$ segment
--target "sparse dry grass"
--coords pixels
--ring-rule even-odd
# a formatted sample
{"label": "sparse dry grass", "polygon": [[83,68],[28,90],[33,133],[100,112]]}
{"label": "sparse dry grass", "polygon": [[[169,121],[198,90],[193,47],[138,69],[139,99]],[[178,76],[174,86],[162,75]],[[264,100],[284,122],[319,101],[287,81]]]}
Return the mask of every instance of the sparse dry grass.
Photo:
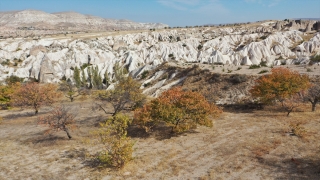
{"label": "sparse dry grass", "polygon": [[[43,135],[45,128],[35,124],[36,117],[28,115],[28,111],[2,111],[5,118],[0,127],[1,146],[0,157],[0,179],[24,179],[28,178],[39,179],[101,179],[105,178],[116,179],[317,179],[320,165],[319,149],[320,145],[317,139],[319,135],[320,112],[310,112],[311,108],[309,104],[300,107],[298,111],[293,113],[288,117],[274,106],[267,107],[263,110],[248,112],[237,111],[225,112],[220,118],[216,120],[213,128],[199,127],[194,131],[176,136],[168,136],[159,140],[155,134],[148,137],[134,137],[135,144],[134,149],[134,160],[121,170],[117,171],[113,169],[102,169],[97,167],[93,158],[95,153],[100,150],[98,146],[90,142],[90,131],[97,128],[96,124],[107,118],[101,111],[92,111],[90,103],[86,101],[81,107],[77,117],[79,128],[72,132],[74,139],[68,140],[63,131],[47,137]],[[299,136],[293,133],[289,126],[293,123],[297,123],[305,129],[305,135]],[[74,106],[79,106],[81,102],[75,102]],[[50,109],[43,109],[44,114]],[[15,116],[10,115],[14,112]]]}

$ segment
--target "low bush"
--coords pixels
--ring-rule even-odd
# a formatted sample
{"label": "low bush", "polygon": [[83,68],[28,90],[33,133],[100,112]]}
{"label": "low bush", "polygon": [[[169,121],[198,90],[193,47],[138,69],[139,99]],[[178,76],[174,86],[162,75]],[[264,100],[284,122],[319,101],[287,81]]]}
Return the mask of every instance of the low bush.
{"label": "low bush", "polygon": [[265,61],[261,61],[260,64],[260,66],[265,67],[267,67],[267,62]]}
{"label": "low bush", "polygon": [[127,129],[130,123],[131,123],[131,119],[126,115],[119,113],[106,121],[105,123],[100,124],[101,128],[93,133],[99,138],[99,142],[104,145],[104,150],[100,152],[97,158],[103,165],[114,166],[112,167],[120,168],[124,167],[128,162],[132,160],[133,147],[134,143],[131,138],[127,137]]}
{"label": "low bush", "polygon": [[311,57],[310,60],[315,63],[320,62],[320,55],[318,55]]}
{"label": "low bush", "polygon": [[246,75],[240,74],[237,74],[233,75],[230,77],[230,81],[234,84],[238,84],[246,81],[247,79]]}
{"label": "low bush", "polygon": [[268,70],[262,70],[257,74],[261,74],[269,72]]}
{"label": "low bush", "polygon": [[144,79],[148,76],[149,72],[150,71],[145,70],[147,71],[144,71],[141,75],[141,79]]}
{"label": "low bush", "polygon": [[261,68],[261,66],[259,65],[252,64],[254,65],[250,65],[249,68],[250,69],[257,69]]}

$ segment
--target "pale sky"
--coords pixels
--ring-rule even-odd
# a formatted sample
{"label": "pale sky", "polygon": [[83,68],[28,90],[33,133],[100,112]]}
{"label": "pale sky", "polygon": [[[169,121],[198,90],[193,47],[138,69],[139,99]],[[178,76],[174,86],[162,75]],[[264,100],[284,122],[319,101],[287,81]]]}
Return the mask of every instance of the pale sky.
{"label": "pale sky", "polygon": [[127,19],[138,22],[159,22],[167,24],[171,26],[182,26],[227,23],[244,22],[273,19],[278,20],[297,18],[320,18],[320,0],[0,0],[0,11],[6,11],[32,9],[44,11],[49,13],[67,11],[71,11],[98,16],[105,18],[118,19]]}

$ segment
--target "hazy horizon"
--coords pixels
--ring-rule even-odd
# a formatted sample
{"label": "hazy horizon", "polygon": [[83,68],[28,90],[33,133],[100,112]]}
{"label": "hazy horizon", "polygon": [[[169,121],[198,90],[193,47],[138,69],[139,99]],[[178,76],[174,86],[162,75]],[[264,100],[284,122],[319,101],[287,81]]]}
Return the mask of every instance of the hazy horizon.
{"label": "hazy horizon", "polygon": [[89,1],[85,0],[70,0],[66,1],[60,0],[8,0],[0,0],[0,11],[10,11],[31,9],[43,11],[50,13],[73,11],[83,14],[87,14],[112,19],[126,19],[138,22],[150,22],[167,24],[170,26],[187,26],[194,25],[215,24],[245,22],[251,22],[261,20],[277,20],[301,18],[320,18],[320,1],[316,0],[307,0],[303,1],[299,0],[230,0],[226,1],[218,0],[119,0],[115,1],[111,0],[107,1],[93,0]]}

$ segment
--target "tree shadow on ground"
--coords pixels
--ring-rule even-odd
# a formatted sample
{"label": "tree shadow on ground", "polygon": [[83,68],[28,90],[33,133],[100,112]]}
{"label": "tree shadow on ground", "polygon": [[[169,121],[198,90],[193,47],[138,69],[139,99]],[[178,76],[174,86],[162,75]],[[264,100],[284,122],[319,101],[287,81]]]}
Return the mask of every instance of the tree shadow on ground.
{"label": "tree shadow on ground", "polygon": [[90,155],[89,151],[87,149],[83,148],[80,149],[73,149],[65,151],[63,153],[61,156],[61,158],[77,159],[81,161],[81,165],[82,163],[85,167],[89,167],[95,169],[99,168],[98,169],[103,167],[106,168],[106,166],[105,166],[101,163],[97,157],[99,153],[93,154],[95,155]]}
{"label": "tree shadow on ground", "polygon": [[137,126],[130,126],[127,131],[128,131],[128,136],[134,138],[154,138],[157,140],[161,140],[170,139],[173,137],[177,137],[183,135],[191,134],[194,133],[198,133],[197,131],[193,129],[180,133],[174,133],[172,132],[172,128],[164,125],[160,125],[153,128],[152,127],[152,131],[148,132],[147,133],[144,129]]}
{"label": "tree shadow on ground", "polygon": [[[29,112],[16,113],[19,111],[15,111],[11,114],[7,115],[2,118],[5,118],[7,120],[14,120],[19,118],[28,117],[34,117],[32,116],[36,117],[35,113],[33,111]],[[40,112],[36,115],[46,114],[46,112]]]}
{"label": "tree shadow on ground", "polygon": [[88,151],[84,148],[80,148],[82,149],[74,149],[66,151],[65,150],[61,157],[64,158],[68,158],[73,159],[77,158],[81,160],[85,160],[88,153]]}
{"label": "tree shadow on ground", "polygon": [[262,104],[256,103],[246,103],[242,104],[230,104],[222,105],[223,111],[227,112],[236,113],[253,113],[255,111],[264,109],[264,106]]}
{"label": "tree shadow on ground", "polygon": [[67,140],[69,140],[68,138],[54,135],[50,134],[45,136],[43,132],[40,133],[36,133],[38,134],[34,137],[29,138],[24,141],[24,143],[32,143],[34,145],[47,146],[51,146],[59,144],[57,143],[59,142]]}
{"label": "tree shadow on ground", "polygon": [[91,126],[96,127],[100,127],[100,123],[104,123],[105,122],[107,118],[101,115],[98,116],[90,117],[81,118],[79,121],[78,119],[77,123],[78,125],[83,127],[84,126],[93,127]]}
{"label": "tree shadow on ground", "polygon": [[258,159],[258,162],[265,166],[268,166],[271,172],[280,176],[275,177],[275,179],[301,179],[316,180],[320,179],[320,159],[318,158],[310,158],[306,157],[308,158],[290,158],[279,161],[279,158],[273,159],[264,159],[262,158]]}

